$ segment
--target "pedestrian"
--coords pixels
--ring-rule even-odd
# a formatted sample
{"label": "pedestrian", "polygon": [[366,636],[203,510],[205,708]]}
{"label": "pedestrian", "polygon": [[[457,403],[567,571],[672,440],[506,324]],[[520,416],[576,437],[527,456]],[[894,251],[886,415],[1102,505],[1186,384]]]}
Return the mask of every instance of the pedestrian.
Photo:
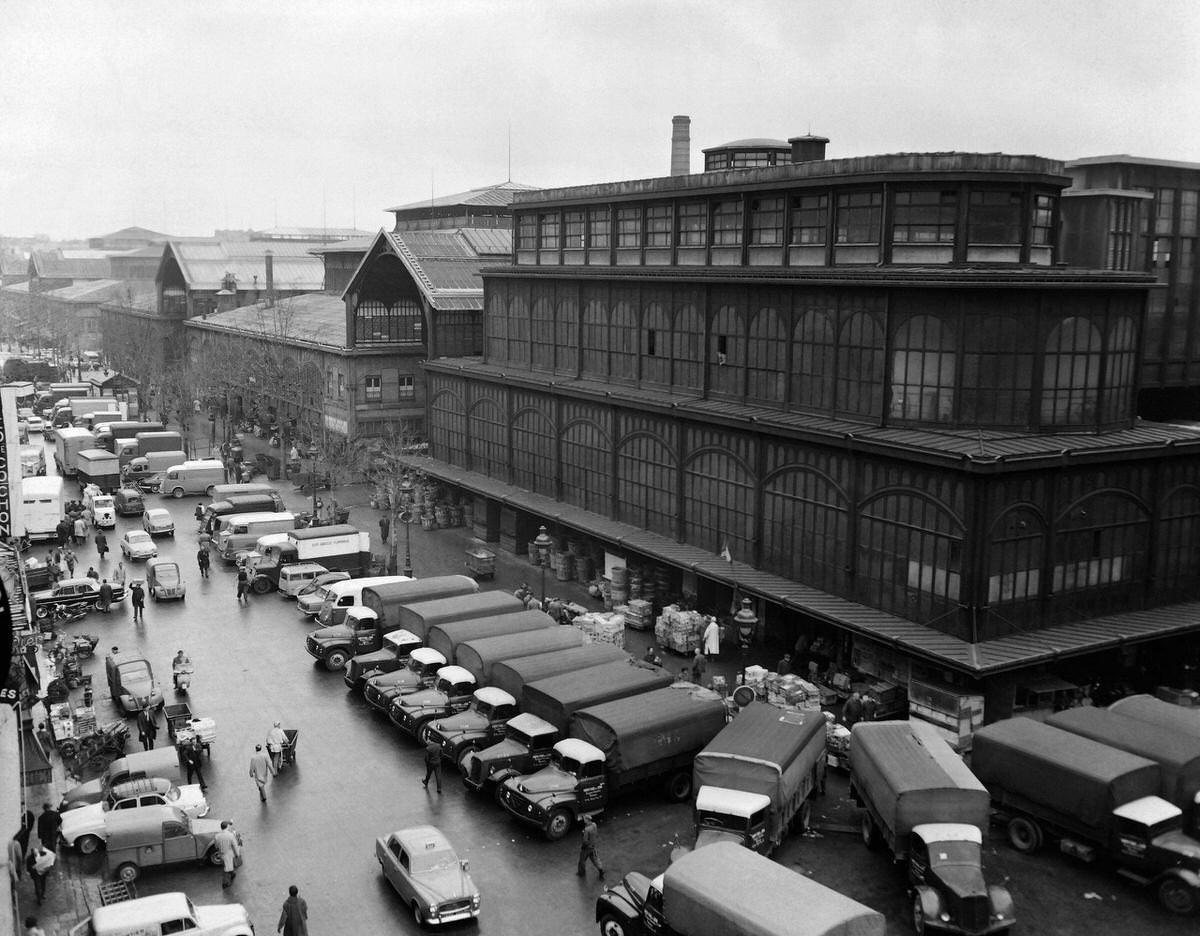
{"label": "pedestrian", "polygon": [[145,595],[143,587],[140,581],[136,580],[132,584],[130,589],[131,599],[131,603],[133,610],[133,619],[135,623],[139,621],[144,621],[144,613]]}
{"label": "pedestrian", "polygon": [[57,546],[61,548],[65,547],[73,535],[74,531],[74,525],[65,515],[55,527]]}
{"label": "pedestrian", "polygon": [[243,473],[242,463],[239,461],[235,461],[234,468],[236,483],[240,484],[243,483],[244,474]]}
{"label": "pedestrian", "polygon": [[707,664],[707,659],[703,652],[702,647],[698,646],[695,651],[692,663],[692,668],[694,675],[695,682],[702,685],[706,674]]}
{"label": "pedestrian", "polygon": [[46,936],[45,930],[38,925],[38,919],[32,915],[25,918],[24,925],[25,925],[24,936]]}
{"label": "pedestrian", "polygon": [[29,855],[30,838],[36,824],[35,816],[31,810],[26,810],[23,815],[21,824],[16,835],[21,844],[23,857]]}
{"label": "pedestrian", "polygon": [[214,843],[221,857],[223,870],[222,888],[228,888],[236,877],[236,869],[241,859],[241,846],[238,840],[237,833],[233,831],[231,820],[222,820],[220,830],[214,838]]}
{"label": "pedestrian", "polygon": [[435,779],[437,793],[442,794],[442,755],[441,746],[435,741],[430,741],[425,747],[425,757],[426,773],[421,785],[427,789],[431,776]]}
{"label": "pedestrian", "polygon": [[114,583],[119,585],[124,586],[126,579],[126,570],[124,566],[123,561],[119,561],[118,565],[113,578]]}
{"label": "pedestrian", "polygon": [[139,711],[138,720],[139,739],[143,745],[144,749],[148,751],[154,748],[158,729],[156,716],[152,707],[146,706]]}
{"label": "pedestrian", "polygon": [[867,693],[862,696],[862,707],[863,705],[862,715],[860,720],[868,722],[875,720],[878,706],[878,700],[872,693]]}
{"label": "pedestrian", "polygon": [[194,734],[191,738],[181,743],[181,752],[187,778],[187,783],[191,784],[195,775],[202,792],[207,788],[202,771],[202,763],[203,745],[199,737]]}
{"label": "pedestrian", "polygon": [[108,550],[107,538],[102,530],[98,530],[95,535],[94,542],[100,558],[101,563],[105,560],[105,556]]}
{"label": "pedestrian", "polygon": [[60,573],[58,564],[54,557],[53,552],[48,552],[46,563],[46,567],[49,575],[51,585],[57,584],[60,577]]}
{"label": "pedestrian", "polygon": [[99,591],[99,604],[101,612],[107,614],[109,611],[113,598],[113,590],[107,579],[103,579]]}
{"label": "pedestrian", "polygon": [[581,877],[585,875],[585,864],[589,859],[597,870],[602,881],[605,876],[605,872],[597,853],[597,847],[598,829],[592,817],[589,815],[584,817],[581,835],[581,842],[578,862],[577,875]]}
{"label": "pedestrian", "polygon": [[390,530],[390,518],[385,515],[380,518],[379,523],[381,538],[381,542],[385,544],[387,543]]}
{"label": "pedestrian", "polygon": [[43,807],[43,812],[38,816],[37,823],[38,837],[43,847],[56,852],[58,847],[59,833],[62,823],[61,816],[50,803],[46,802]]}
{"label": "pedestrian", "polygon": [[82,545],[86,542],[87,532],[87,524],[81,515],[74,520],[73,527],[74,534],[73,539],[74,545]]}
{"label": "pedestrian", "polygon": [[305,900],[298,895],[298,889],[297,885],[290,885],[289,890],[289,896],[282,906],[282,911],[277,928],[277,933],[281,933],[285,936],[307,936],[307,905]]}
{"label": "pedestrian", "polygon": [[795,642],[792,653],[795,663],[797,671],[803,675],[807,673],[807,657],[810,646],[810,636],[805,632],[801,632]]}
{"label": "pedestrian", "polygon": [[22,845],[20,831],[9,840],[7,847],[7,861],[11,883],[14,893],[24,873],[24,849]]}
{"label": "pedestrian", "polygon": [[706,627],[703,633],[703,640],[702,644],[704,652],[707,656],[714,658],[718,656],[720,648],[720,628],[715,617],[710,616]]}
{"label": "pedestrian", "polygon": [[64,558],[68,571],[69,577],[74,577],[74,573],[77,561],[76,554],[69,548],[67,548],[64,554]]}
{"label": "pedestrian", "polygon": [[261,744],[255,745],[255,751],[250,760],[249,774],[258,787],[260,801],[266,802],[265,788],[269,776],[274,776],[275,772]]}
{"label": "pedestrian", "polygon": [[197,562],[201,576],[206,579],[209,577],[210,561],[210,553],[207,544],[201,544],[198,549],[197,554]]}
{"label": "pedestrian", "polygon": [[266,738],[267,748],[274,772],[278,773],[281,766],[282,751],[286,741],[286,736],[279,721],[275,721]]}
{"label": "pedestrian", "polygon": [[784,654],[777,664],[776,669],[777,674],[782,675],[789,673],[791,670],[792,657],[790,653],[784,653]]}
{"label": "pedestrian", "polygon": [[862,720],[863,712],[863,704],[859,692],[852,692],[849,698],[843,707],[842,718],[843,724],[848,728],[852,728],[854,724]]}
{"label": "pedestrian", "polygon": [[249,581],[249,576],[244,566],[240,566],[237,573],[237,600],[240,604],[244,600],[248,601],[247,597]]}
{"label": "pedestrian", "polygon": [[36,732],[39,743],[48,757],[50,752],[54,750],[55,746],[52,735],[45,722],[40,722]]}
{"label": "pedestrian", "polygon": [[39,907],[42,903],[45,895],[46,881],[54,866],[56,859],[56,853],[39,844],[30,851],[26,860],[26,867],[33,879],[36,901]]}
{"label": "pedestrian", "polygon": [[94,566],[90,566],[85,576],[98,582],[100,581],[100,577],[97,571]]}
{"label": "pedestrian", "polygon": [[82,517],[84,520],[86,526],[97,526],[94,513],[91,507],[85,507],[82,513]]}

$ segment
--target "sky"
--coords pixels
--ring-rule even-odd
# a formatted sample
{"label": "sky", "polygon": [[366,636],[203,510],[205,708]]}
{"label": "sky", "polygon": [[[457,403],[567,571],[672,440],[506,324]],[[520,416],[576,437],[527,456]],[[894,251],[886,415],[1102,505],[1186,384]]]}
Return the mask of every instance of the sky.
{"label": "sky", "polygon": [[810,132],[830,137],[829,158],[901,152],[964,151],[1033,154],[1061,160],[1113,153],[1200,163],[1200,3],[1195,0],[772,1],[768,0],[336,0],[179,0],[167,3],[136,0],[5,0],[0,5],[0,235],[87,238],[135,225],[175,235],[210,234],[217,228],[350,227],[373,231],[392,223],[385,209],[504,181],[551,187],[668,175],[672,115],[690,115],[692,170],[702,169],[702,149],[745,137],[786,138]]}

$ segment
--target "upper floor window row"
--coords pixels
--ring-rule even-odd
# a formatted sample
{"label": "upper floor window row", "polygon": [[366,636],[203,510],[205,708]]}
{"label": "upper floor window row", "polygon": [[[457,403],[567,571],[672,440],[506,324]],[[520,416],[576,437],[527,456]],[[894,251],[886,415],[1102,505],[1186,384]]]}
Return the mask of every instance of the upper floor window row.
{"label": "upper floor window row", "polygon": [[1054,244],[1058,197],[1048,194],[1027,195],[1015,189],[894,188],[886,192],[882,189],[761,196],[749,195],[715,199],[569,209],[519,213],[517,225],[517,250],[682,248],[764,246],[880,245],[885,238],[897,245],[952,245],[963,236],[971,245],[1020,245],[1027,236],[1032,247]]}

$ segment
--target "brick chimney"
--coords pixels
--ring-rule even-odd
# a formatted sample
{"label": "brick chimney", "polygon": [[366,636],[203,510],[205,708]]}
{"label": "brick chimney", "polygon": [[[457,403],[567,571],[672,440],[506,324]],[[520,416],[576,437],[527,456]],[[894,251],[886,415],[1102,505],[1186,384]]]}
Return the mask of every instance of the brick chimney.
{"label": "brick chimney", "polygon": [[266,289],[268,306],[273,306],[275,301],[274,292],[273,267],[273,252],[268,249],[265,254]]}
{"label": "brick chimney", "polygon": [[830,140],[824,137],[809,134],[802,136],[789,138],[788,142],[791,146],[791,163],[799,163],[824,160],[826,156],[826,147]]}
{"label": "brick chimney", "polygon": [[690,117],[685,115],[679,115],[672,118],[672,128],[670,176],[690,175]]}

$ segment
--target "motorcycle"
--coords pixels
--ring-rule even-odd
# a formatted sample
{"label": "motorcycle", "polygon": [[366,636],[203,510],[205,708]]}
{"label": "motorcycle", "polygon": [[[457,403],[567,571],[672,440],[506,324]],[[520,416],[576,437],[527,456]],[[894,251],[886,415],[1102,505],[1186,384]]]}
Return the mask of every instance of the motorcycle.
{"label": "motorcycle", "polygon": [[177,694],[186,695],[190,688],[191,679],[194,672],[194,668],[190,666],[184,668],[173,670],[174,687]]}
{"label": "motorcycle", "polygon": [[66,651],[71,654],[79,658],[89,658],[93,656],[95,648],[99,640],[99,635],[87,634],[80,634],[71,637],[66,645]]}
{"label": "motorcycle", "polygon": [[60,605],[55,607],[52,613],[51,618],[52,627],[56,628],[60,625],[69,624],[82,619],[88,614],[88,606],[83,606],[71,609]]}

